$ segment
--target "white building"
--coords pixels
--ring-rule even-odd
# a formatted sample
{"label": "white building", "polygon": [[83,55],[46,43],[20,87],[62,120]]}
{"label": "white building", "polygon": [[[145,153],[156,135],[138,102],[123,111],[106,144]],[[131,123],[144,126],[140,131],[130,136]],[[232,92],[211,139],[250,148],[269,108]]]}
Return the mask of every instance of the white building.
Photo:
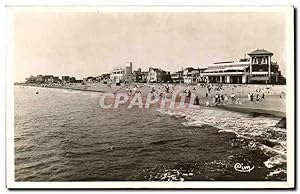
{"label": "white building", "polygon": [[151,67],[150,66],[147,78],[147,82],[152,83],[162,83],[166,82],[170,80],[170,74],[167,72],[159,68],[155,68]]}
{"label": "white building", "polygon": [[117,67],[112,70],[110,74],[110,79],[114,82],[131,82],[132,80],[132,62],[128,62],[125,66]]}
{"label": "white building", "polygon": [[208,66],[208,67],[202,74],[203,77],[205,77],[206,82],[211,83],[247,83],[247,78],[249,74],[248,70],[249,68],[249,62],[235,62],[231,61],[229,62],[222,62],[213,64]]}
{"label": "white building", "polygon": [[278,83],[281,77],[281,73],[279,67],[277,63],[271,61],[272,53],[266,50],[262,49],[258,49],[254,51],[249,53],[248,54],[250,58],[242,59],[236,62],[232,61],[220,62],[209,65],[206,70],[205,69],[201,75],[207,83],[239,83],[237,84],[244,83]]}
{"label": "white building", "polygon": [[185,68],[183,71],[183,79],[184,83],[197,83],[197,77],[199,77],[200,73],[198,69],[195,69],[191,67],[187,67],[189,68]]}
{"label": "white building", "polygon": [[204,78],[202,74],[206,69],[207,68],[197,68],[197,69],[190,67],[189,67],[183,70],[183,79],[184,83],[195,83],[204,82]]}

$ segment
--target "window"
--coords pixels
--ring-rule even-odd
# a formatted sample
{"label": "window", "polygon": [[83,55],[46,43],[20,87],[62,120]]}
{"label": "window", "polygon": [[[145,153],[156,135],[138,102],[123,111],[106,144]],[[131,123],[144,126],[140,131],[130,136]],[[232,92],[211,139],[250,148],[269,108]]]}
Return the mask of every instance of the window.
{"label": "window", "polygon": [[253,64],[258,64],[258,59],[255,57],[254,56],[252,62],[253,60]]}

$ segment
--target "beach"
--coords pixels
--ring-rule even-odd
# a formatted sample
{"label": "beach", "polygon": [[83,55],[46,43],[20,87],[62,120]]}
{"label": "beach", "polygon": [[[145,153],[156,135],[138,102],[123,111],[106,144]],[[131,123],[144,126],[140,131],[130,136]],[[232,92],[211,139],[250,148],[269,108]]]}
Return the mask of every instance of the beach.
{"label": "beach", "polygon": [[[93,84],[89,87],[92,91],[77,87],[66,88],[62,89],[41,87],[24,86],[15,86],[15,161],[16,165],[15,174],[16,181],[106,181],[113,180],[126,181],[130,180],[169,181],[223,180],[286,180],[286,128],[275,127],[284,113],[285,100],[279,96],[285,86],[273,86],[265,96],[265,100],[258,103],[247,102],[247,93],[263,86],[246,85],[238,87],[231,85],[221,91],[232,92],[232,86],[241,103],[236,104],[229,101],[227,105],[206,105],[205,87],[192,85],[169,85],[171,91],[179,92],[188,88],[193,91],[195,86],[195,94],[200,96],[200,105],[193,109],[184,109],[152,107],[148,109],[139,109],[138,107],[103,110],[99,105],[99,99],[105,92],[120,93],[125,93],[138,86],[138,91],[145,95],[150,93],[154,85],[157,93],[165,88],[166,84],[136,84],[119,86],[100,84]],[[250,173],[239,173],[234,168],[236,162],[254,166],[254,170]],[[219,91],[212,89],[209,98],[212,104],[214,95]],[[256,113],[254,115],[249,107]],[[271,105],[276,102],[276,106]]]}
{"label": "beach", "polygon": [[[128,93],[127,88],[133,90],[134,86],[138,86],[140,91],[143,96],[147,96],[147,94],[151,92],[152,88],[155,88],[157,94],[161,93],[165,93],[165,87],[168,86],[171,94],[175,92],[179,93],[185,90],[189,90],[200,98],[200,105],[205,105],[207,100],[209,101],[211,106],[214,106],[213,98],[218,94],[228,95],[228,99],[233,94],[238,98],[239,102],[230,102],[230,99],[225,103],[222,104],[222,108],[227,108],[232,110],[254,112],[264,113],[268,114],[272,114],[280,117],[284,117],[286,113],[285,96],[281,98],[280,96],[282,93],[286,93],[285,85],[271,85],[237,84],[214,84],[210,92],[208,92],[207,87],[203,85],[173,84],[159,84],[155,83],[153,84],[139,83],[123,84],[119,86],[112,84],[92,83],[87,85],[77,84],[70,84],[59,87],[55,86],[46,86],[46,87],[62,89],[84,91],[90,92],[111,93]],[[248,94],[260,95],[260,99],[264,93],[265,99],[261,99],[258,103],[254,99],[254,102],[249,102],[248,98]],[[40,85],[31,85],[36,87],[40,87]],[[222,85],[222,89],[218,88]],[[206,94],[208,94],[208,98],[206,98]]]}

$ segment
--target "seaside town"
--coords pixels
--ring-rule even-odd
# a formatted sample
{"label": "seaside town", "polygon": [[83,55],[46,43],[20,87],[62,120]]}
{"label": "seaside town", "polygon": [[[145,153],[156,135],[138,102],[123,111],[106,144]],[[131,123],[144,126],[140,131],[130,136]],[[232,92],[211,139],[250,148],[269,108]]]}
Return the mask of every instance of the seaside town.
{"label": "seaside town", "polygon": [[[56,186],[70,182],[79,188],[78,182],[105,188],[105,184],[120,187],[137,183],[131,188],[144,187],[139,183],[150,182],[148,189],[157,181],[174,182],[174,187],[194,184],[202,188],[201,181],[205,181],[215,185],[215,181],[241,183],[240,188],[250,181],[254,188],[257,180],[266,188],[272,187],[269,183],[276,183],[277,187],[290,180],[292,167],[293,123],[294,85],[293,40],[290,31],[293,21],[289,16],[290,11],[279,8],[267,10],[254,8],[249,11],[240,8],[196,10],[176,7],[166,11],[152,7],[148,10],[126,10],[99,7],[90,11],[73,9],[69,11],[52,9],[48,12],[19,12],[14,15],[11,30],[13,44],[9,44],[8,72],[14,76],[8,79],[7,118],[9,148],[10,180],[18,183],[51,182]],[[157,182],[158,187],[169,187]]]}
{"label": "seaside town", "polygon": [[205,67],[188,67],[172,73],[157,67],[150,67],[148,70],[144,71],[140,68],[133,70],[133,63],[129,62],[125,65],[114,69],[109,73],[103,74],[95,77],[91,76],[79,80],[71,76],[62,76],[60,77],[52,75],[40,75],[27,77],[25,84],[44,84],[56,86],[59,86],[71,83],[79,83],[83,85],[89,83],[95,83],[100,82],[105,84],[116,83],[116,85],[124,83],[184,83],[188,84],[207,83],[245,84],[285,84],[285,79],[281,74],[278,63],[272,61],[273,53],[263,49],[258,49],[249,53],[248,56],[238,61],[228,61],[216,62]]}
{"label": "seaside town", "polygon": [[[218,108],[214,114],[221,114],[226,111],[230,116],[226,119],[220,122],[218,127],[222,126],[222,122],[233,119],[234,115],[245,114],[251,114],[250,118],[255,118],[259,115],[271,115],[278,119],[273,122],[275,128],[286,128],[286,113],[285,98],[286,94],[285,85],[285,79],[281,74],[278,63],[271,61],[272,53],[263,49],[258,49],[248,54],[249,58],[240,59],[238,62],[231,61],[217,62],[207,66],[206,68],[198,68],[188,67],[178,71],[171,73],[156,67],[151,67],[146,71],[142,71],[141,68],[133,71],[133,63],[129,62],[124,66],[113,69],[109,74],[105,74],[95,77],[91,76],[78,81],[75,77],[69,76],[62,76],[61,79],[57,76],[49,75],[40,75],[26,79],[25,86],[35,86],[42,87],[95,92],[101,92],[99,103],[101,109],[107,108],[118,108],[127,106],[127,110],[136,105],[136,96],[147,97],[146,103],[138,102],[138,108],[150,108],[153,95],[158,99],[157,104],[154,106],[159,113],[166,114],[192,114],[191,118],[205,116],[200,112],[203,108],[207,111],[213,111],[216,109],[205,109],[206,108]],[[156,180],[184,180],[179,173],[175,175],[168,172],[153,179]],[[274,165],[272,159],[265,161],[264,165],[271,169]],[[173,107],[164,100],[166,98],[175,100]],[[114,97],[105,99],[106,94],[121,94]],[[126,95],[127,101],[121,100],[121,95]],[[195,107],[195,113],[190,109],[190,105]],[[181,101],[184,105],[183,108],[178,108]],[[43,90],[33,90],[38,94]],[[110,146],[109,150],[115,150],[114,146]],[[147,94],[152,94],[150,101]],[[210,115],[205,122],[210,122]],[[249,129],[254,130],[251,123]],[[284,154],[276,157],[284,158]],[[184,96],[184,101],[178,98]],[[175,109],[180,112],[172,113]],[[243,117],[242,120],[249,117]],[[195,174],[190,173],[192,177]]]}
{"label": "seaside town", "polygon": [[[43,75],[31,76],[26,79],[25,85],[32,86],[56,88],[96,92],[115,93],[125,93],[129,96],[133,96],[137,93],[145,96],[150,93],[160,97],[172,98],[173,94],[186,96],[190,103],[195,105],[218,106],[233,105],[249,109],[253,108],[255,109],[259,108],[265,111],[273,111],[274,115],[285,116],[285,106],[283,101],[277,99],[284,99],[286,92],[284,87],[286,80],[282,75],[278,63],[272,61],[273,53],[264,49],[258,49],[248,53],[248,57],[243,58],[238,61],[230,61],[216,62],[205,67],[188,67],[178,71],[171,73],[158,67],[150,67],[148,71],[144,71],[140,68],[133,70],[133,63],[129,62],[121,67],[113,68],[111,72],[94,77],[90,76],[79,80],[71,76],[65,76]],[[177,97],[175,101],[180,101]],[[269,96],[267,101],[264,100]],[[258,103],[260,105],[253,105]]]}

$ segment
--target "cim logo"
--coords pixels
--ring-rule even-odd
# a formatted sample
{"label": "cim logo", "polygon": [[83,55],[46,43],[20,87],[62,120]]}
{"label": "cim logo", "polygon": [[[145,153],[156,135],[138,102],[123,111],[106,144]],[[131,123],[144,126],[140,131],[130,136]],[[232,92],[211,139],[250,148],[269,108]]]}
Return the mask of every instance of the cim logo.
{"label": "cim logo", "polygon": [[237,163],[234,165],[234,169],[239,172],[244,172],[242,173],[246,172],[250,173],[254,168],[254,166],[250,167],[252,166],[247,165],[247,166],[242,163]]}

